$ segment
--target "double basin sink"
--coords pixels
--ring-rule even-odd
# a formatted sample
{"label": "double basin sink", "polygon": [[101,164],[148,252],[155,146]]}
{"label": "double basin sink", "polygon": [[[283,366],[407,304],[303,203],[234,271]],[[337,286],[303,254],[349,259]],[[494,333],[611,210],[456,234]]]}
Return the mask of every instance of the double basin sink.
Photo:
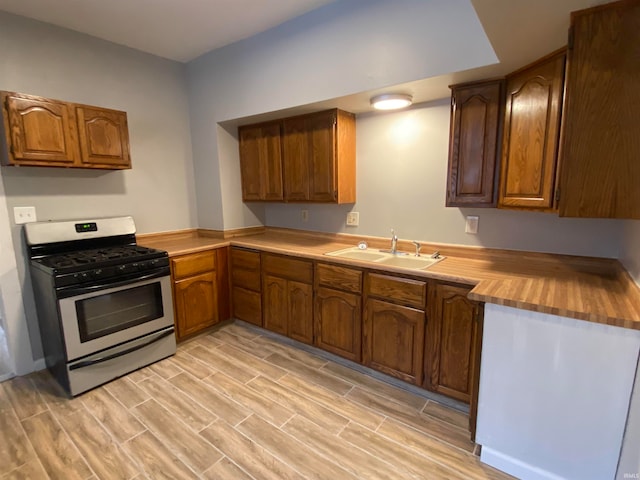
{"label": "double basin sink", "polygon": [[326,253],[324,255],[374,263],[380,265],[391,266],[419,270],[428,268],[446,258],[439,255],[436,259],[429,256],[417,256],[402,252],[392,253],[376,249],[362,249],[358,247],[352,247]]}

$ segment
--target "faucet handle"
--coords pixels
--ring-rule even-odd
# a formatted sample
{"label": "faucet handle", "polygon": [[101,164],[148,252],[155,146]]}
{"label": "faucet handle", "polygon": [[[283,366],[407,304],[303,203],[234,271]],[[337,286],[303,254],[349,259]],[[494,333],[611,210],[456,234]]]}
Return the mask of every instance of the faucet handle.
{"label": "faucet handle", "polygon": [[392,238],[397,238],[396,233],[395,235],[395,230],[393,229],[391,229],[391,234]]}
{"label": "faucet handle", "polygon": [[412,241],[412,243],[415,247],[416,248],[415,255],[417,257],[421,256],[420,255],[420,251],[421,245],[420,243],[416,241]]}

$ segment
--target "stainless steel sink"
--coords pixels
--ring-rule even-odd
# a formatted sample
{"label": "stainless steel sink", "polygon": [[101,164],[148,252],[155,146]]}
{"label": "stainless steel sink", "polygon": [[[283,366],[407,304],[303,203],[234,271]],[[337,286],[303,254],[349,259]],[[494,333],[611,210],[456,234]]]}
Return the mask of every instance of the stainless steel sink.
{"label": "stainless steel sink", "polygon": [[417,257],[404,252],[399,252],[394,254],[375,249],[361,249],[357,247],[351,247],[326,253],[324,255],[370,262],[377,264],[412,269],[425,269],[446,258],[441,256],[437,258],[433,258],[426,256]]}

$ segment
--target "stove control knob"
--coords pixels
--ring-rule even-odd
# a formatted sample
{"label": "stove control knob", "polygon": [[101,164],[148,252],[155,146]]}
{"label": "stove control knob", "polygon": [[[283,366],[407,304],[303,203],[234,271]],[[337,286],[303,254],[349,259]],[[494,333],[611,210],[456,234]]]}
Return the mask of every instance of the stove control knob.
{"label": "stove control knob", "polygon": [[120,272],[126,272],[127,268],[127,265],[124,264],[122,265],[117,266],[117,271]]}
{"label": "stove control knob", "polygon": [[101,277],[102,273],[103,273],[102,269],[96,269],[92,272],[92,276],[95,278],[97,278]]}
{"label": "stove control knob", "polygon": [[90,279],[90,274],[87,272],[83,272],[79,274],[79,276],[80,280],[84,282],[85,281],[89,281]]}

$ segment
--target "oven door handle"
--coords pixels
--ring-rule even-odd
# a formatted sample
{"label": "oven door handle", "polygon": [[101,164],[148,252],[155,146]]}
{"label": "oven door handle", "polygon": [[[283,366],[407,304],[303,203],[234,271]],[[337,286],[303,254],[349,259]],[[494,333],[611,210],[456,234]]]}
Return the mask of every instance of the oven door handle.
{"label": "oven door handle", "polygon": [[135,346],[106,356],[79,362],[69,366],[69,370],[74,370],[105,362],[106,361],[123,356],[144,348],[155,343],[168,336],[174,334],[174,329],[170,328],[147,342]]}
{"label": "oven door handle", "polygon": [[66,287],[57,289],[57,294],[59,299],[72,297],[109,288],[114,288],[122,286],[132,285],[138,282],[168,276],[170,275],[169,267],[162,267],[162,268],[146,275],[140,276],[130,277],[125,280],[120,280],[115,282],[111,281],[87,286],[78,286]]}

